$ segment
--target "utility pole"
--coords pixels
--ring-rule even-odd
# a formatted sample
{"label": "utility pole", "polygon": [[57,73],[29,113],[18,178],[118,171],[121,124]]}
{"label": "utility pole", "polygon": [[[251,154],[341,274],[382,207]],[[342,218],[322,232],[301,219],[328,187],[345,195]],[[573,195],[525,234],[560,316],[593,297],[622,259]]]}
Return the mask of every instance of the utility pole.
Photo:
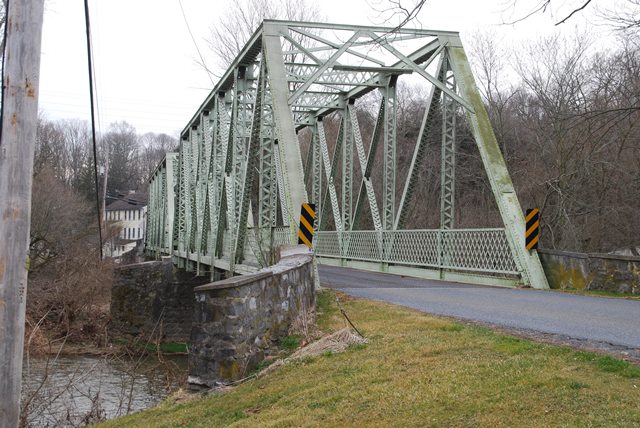
{"label": "utility pole", "polygon": [[19,420],[25,319],[27,276],[29,264],[29,243],[33,162],[37,123],[41,38],[44,0],[11,0],[6,11],[6,34],[4,58],[2,113],[0,133],[0,428],[17,428]]}

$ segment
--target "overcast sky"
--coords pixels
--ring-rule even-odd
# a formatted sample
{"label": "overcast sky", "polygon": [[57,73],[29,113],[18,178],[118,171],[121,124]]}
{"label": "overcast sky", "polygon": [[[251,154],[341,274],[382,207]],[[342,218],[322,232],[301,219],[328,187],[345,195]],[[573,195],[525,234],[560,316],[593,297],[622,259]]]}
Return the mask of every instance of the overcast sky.
{"label": "overcast sky", "polygon": [[[112,121],[126,120],[140,132],[162,132],[177,136],[212,88],[210,78],[194,61],[197,54],[181,12],[178,0],[90,0],[90,7],[100,127],[104,132]],[[44,21],[41,69],[40,110],[47,119],[75,118],[89,120],[89,105],[83,0],[47,0]],[[420,22],[409,25],[433,29],[460,31],[465,43],[477,29],[493,29],[504,43],[517,47],[521,41],[557,31],[571,33],[587,26],[593,31],[604,31],[595,25],[589,10],[561,27],[554,27],[554,19],[566,12],[567,8],[543,15],[538,14],[514,26],[503,23],[523,14],[525,9],[514,11],[509,0],[429,0],[419,17]],[[380,24],[379,13],[372,8],[372,3],[385,0],[323,0],[318,3],[328,22],[359,24]],[[200,49],[207,55],[206,39],[213,22],[230,2],[226,0],[182,0],[189,24]]]}

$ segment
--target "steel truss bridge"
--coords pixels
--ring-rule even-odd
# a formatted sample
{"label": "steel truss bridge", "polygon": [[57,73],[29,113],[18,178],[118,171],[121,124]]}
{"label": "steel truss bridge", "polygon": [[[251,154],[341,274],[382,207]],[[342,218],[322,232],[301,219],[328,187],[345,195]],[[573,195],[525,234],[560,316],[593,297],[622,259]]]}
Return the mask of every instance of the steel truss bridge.
{"label": "steel truss bridge", "polygon": [[[182,131],[179,152],[167,154],[150,179],[146,252],[151,255],[171,255],[178,266],[204,275],[223,270],[230,274],[251,273],[273,261],[273,247],[296,242],[301,203],[314,202],[321,221],[317,221],[314,248],[318,262],[447,280],[509,285],[524,284],[539,288],[549,288],[536,252],[525,250],[523,214],[457,32],[265,20]],[[455,228],[456,120],[464,114],[474,138],[504,227],[485,229],[459,229]],[[436,123],[442,127],[440,198],[440,228],[427,230],[405,229],[416,188],[421,185],[418,172],[426,156],[427,137]],[[418,79],[430,87],[407,177],[397,176],[397,79]],[[377,102],[372,136],[365,141],[357,111],[365,96]],[[340,123],[336,138],[329,140],[326,127]],[[363,231],[363,216],[371,227]],[[402,188],[402,195],[396,195],[396,187]],[[374,178],[383,185],[374,186]]]}

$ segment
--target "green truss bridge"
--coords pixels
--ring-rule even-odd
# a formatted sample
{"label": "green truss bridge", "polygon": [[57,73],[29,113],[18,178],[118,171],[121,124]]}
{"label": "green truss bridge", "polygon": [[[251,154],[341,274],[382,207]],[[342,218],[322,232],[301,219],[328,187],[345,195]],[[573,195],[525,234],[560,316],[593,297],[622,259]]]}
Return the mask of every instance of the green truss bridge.
{"label": "green truss bridge", "polygon": [[[151,177],[146,246],[148,255],[171,255],[176,266],[214,277],[214,271],[241,274],[253,272],[273,262],[273,247],[296,242],[301,203],[314,202],[318,216],[313,250],[321,263],[438,279],[504,285],[526,284],[536,288],[549,288],[536,252],[525,250],[524,216],[459,37],[455,32],[267,20],[260,26],[181,133],[179,153],[168,153]],[[501,220],[499,228],[456,228],[456,154],[463,122],[476,145]],[[403,104],[399,81],[423,85],[427,93],[417,137],[412,144],[407,176],[398,174],[398,110]],[[416,199],[417,189],[425,184],[421,171],[428,155],[429,138],[437,132],[440,137],[440,207],[426,206]],[[440,211],[439,225],[435,228],[416,229],[406,227],[417,210]],[[363,111],[371,119],[363,122]]]}

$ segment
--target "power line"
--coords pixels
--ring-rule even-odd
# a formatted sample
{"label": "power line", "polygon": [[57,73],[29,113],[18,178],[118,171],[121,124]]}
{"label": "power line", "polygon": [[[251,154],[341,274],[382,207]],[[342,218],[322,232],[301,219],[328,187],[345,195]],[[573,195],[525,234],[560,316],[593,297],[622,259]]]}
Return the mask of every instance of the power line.
{"label": "power line", "polygon": [[213,86],[216,86],[211,76],[211,73],[205,62],[190,28],[181,0],[178,0],[183,17],[189,33],[192,40],[194,44],[196,50],[200,58],[201,64],[204,68]]}
{"label": "power line", "polygon": [[90,98],[91,123],[92,139],[94,163],[94,173],[95,185],[96,201],[98,225],[100,259],[101,261],[103,257],[103,249],[102,230],[101,217],[98,176],[97,157],[97,152],[94,105],[94,99],[93,82],[94,80],[92,62],[92,55],[90,29],[90,20],[89,15],[88,0],[84,0],[84,2],[87,49],[87,53],[89,80]]}

